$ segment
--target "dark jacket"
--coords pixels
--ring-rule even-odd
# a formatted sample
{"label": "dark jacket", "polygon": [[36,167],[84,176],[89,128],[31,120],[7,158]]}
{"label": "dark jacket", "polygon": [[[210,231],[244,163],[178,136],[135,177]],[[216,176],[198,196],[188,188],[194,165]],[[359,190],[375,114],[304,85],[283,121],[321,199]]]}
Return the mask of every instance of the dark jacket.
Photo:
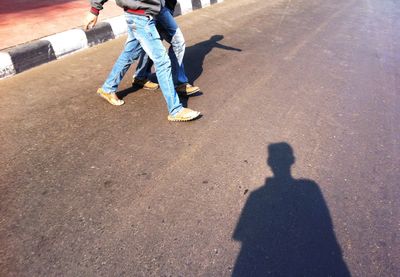
{"label": "dark jacket", "polygon": [[[165,0],[116,0],[116,4],[121,7],[125,9],[140,10],[144,10],[146,15],[150,15],[153,16],[157,15],[160,11],[161,7],[165,5]],[[90,0],[92,9],[91,8],[91,13],[98,14],[99,11],[103,9],[103,4],[109,0]],[[172,0],[171,2],[176,2],[176,0]]]}

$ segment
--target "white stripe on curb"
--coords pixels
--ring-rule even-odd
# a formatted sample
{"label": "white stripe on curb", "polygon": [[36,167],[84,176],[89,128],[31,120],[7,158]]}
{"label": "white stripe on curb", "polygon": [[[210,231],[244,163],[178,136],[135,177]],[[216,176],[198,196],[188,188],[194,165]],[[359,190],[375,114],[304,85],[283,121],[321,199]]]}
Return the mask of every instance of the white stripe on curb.
{"label": "white stripe on curb", "polygon": [[16,73],[11,57],[8,53],[4,52],[0,52],[0,78],[13,75]]}
{"label": "white stripe on curb", "polygon": [[[10,49],[4,50],[0,54],[0,79],[16,74],[26,70],[30,68],[29,64],[36,66],[58,58],[62,56],[91,46],[88,41],[93,45],[103,42],[112,38],[121,36],[127,34],[127,26],[124,15],[104,20],[105,24],[93,32],[90,31],[86,33],[81,29],[77,28],[42,38],[42,39],[27,43],[21,46],[16,46]],[[183,15],[193,11],[193,0],[178,0],[180,9],[176,15]],[[36,56],[28,53],[35,47],[43,47],[44,43],[39,40],[45,41],[48,46],[48,54],[38,60]],[[210,6],[213,3],[220,3],[225,0],[195,0],[195,9],[198,9]]]}
{"label": "white stripe on curb", "polygon": [[201,0],[201,2],[202,8],[203,8],[207,7],[211,5],[210,0]]}
{"label": "white stripe on curb", "polygon": [[191,1],[178,1],[180,4],[182,15],[190,12],[193,10]]}
{"label": "white stripe on curb", "polygon": [[75,51],[81,49],[86,48],[88,45],[87,37],[83,30],[79,29],[74,29],[67,31],[46,37],[45,37],[40,40],[46,40],[50,42],[57,58],[61,56]]}
{"label": "white stripe on curb", "polygon": [[104,20],[104,22],[108,22],[110,24],[113,31],[115,37],[118,37],[127,33],[127,25],[124,14],[120,16]]}

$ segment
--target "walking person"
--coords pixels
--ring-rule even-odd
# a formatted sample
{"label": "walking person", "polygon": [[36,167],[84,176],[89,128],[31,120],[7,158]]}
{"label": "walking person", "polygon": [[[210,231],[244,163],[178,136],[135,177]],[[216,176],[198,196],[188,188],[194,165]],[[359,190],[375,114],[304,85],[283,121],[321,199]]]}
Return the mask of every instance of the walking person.
{"label": "walking person", "polygon": [[[167,104],[169,121],[188,121],[199,117],[200,113],[182,106],[173,83],[171,71],[171,62],[163,45],[156,28],[154,18],[165,4],[164,0],[116,0],[117,5],[123,8],[125,12],[125,17],[128,27],[128,37],[124,49],[117,60],[105,82],[102,87],[98,89],[97,94],[109,102],[110,104],[118,106],[124,104],[124,101],[118,98],[116,94],[118,86],[132,63],[139,57],[140,53],[144,50],[153,61],[155,65],[157,78],[162,92]],[[91,10],[86,16],[84,24],[86,29],[92,28],[96,25],[99,13],[103,8],[103,4],[109,0],[91,0]]]}
{"label": "walking person", "polygon": [[[162,39],[166,40],[170,45],[168,52],[172,65],[172,72],[174,84],[177,92],[186,96],[193,94],[201,90],[196,86],[192,86],[189,82],[184,69],[183,60],[185,52],[185,40],[181,30],[178,25],[173,16],[174,11],[177,1],[175,0],[165,0],[165,6],[162,7],[160,12],[156,17],[156,27]],[[149,90],[154,90],[158,88],[158,84],[150,81],[149,77],[151,73],[151,69],[153,62],[144,51],[140,56],[137,68],[133,80],[133,85],[137,85]]]}

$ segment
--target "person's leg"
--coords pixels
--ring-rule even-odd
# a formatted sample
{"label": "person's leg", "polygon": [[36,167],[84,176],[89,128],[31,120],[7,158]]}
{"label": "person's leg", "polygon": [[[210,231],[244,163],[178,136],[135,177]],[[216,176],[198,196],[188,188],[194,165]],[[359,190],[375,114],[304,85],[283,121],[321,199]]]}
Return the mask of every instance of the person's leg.
{"label": "person's leg", "polygon": [[190,95],[200,91],[200,88],[189,84],[189,81],[186,75],[184,67],[183,60],[185,52],[185,40],[183,35],[178,25],[173,16],[173,12],[167,8],[163,8],[160,13],[157,17],[157,23],[158,29],[162,38],[169,42],[171,46],[168,52],[171,60],[172,66],[172,71],[174,82],[177,92],[182,93],[186,95]]}
{"label": "person's leg", "polygon": [[168,53],[170,57],[172,65],[172,71],[174,79],[174,84],[179,84],[188,83],[188,79],[185,72],[184,68],[183,61],[185,50],[185,40],[183,34],[173,16],[172,11],[167,8],[162,8],[162,9],[156,18],[157,20],[157,28],[162,38],[166,40],[171,46],[169,49]]}
{"label": "person's leg", "polygon": [[[178,91],[186,95],[190,95],[201,90],[197,87],[190,85],[184,69],[183,59],[185,51],[185,41],[182,33],[173,16],[172,11],[167,8],[162,8],[159,14],[156,18],[156,27],[162,39],[165,39],[171,46],[169,49],[168,54],[171,60],[173,81]],[[150,76],[152,63],[147,54],[142,54],[139,59],[138,66],[134,78],[133,85],[138,85],[150,90],[158,89],[158,84],[152,82],[148,80],[149,74]]]}
{"label": "person's leg", "polygon": [[153,64],[152,60],[149,57],[146,53],[146,52],[143,51],[140,56],[138,62],[135,74],[135,77],[139,79],[148,79],[148,78],[151,73],[151,68]]}
{"label": "person's leg", "polygon": [[149,76],[151,75],[151,68],[153,64],[153,62],[145,52],[143,51],[140,55],[138,62],[138,63],[135,74],[133,77],[133,80],[132,85],[136,85],[148,90],[155,90],[159,88],[159,85],[149,80]]}
{"label": "person's leg", "polygon": [[97,94],[109,102],[110,104],[118,106],[124,104],[123,100],[118,99],[116,93],[118,86],[122,80],[126,72],[129,68],[133,61],[137,59],[141,51],[143,51],[139,43],[135,38],[131,30],[130,31],[128,27],[128,37],[124,49],[115,63],[112,69],[102,87],[97,90]]}
{"label": "person's leg", "polygon": [[169,113],[168,120],[173,121],[186,121],[194,119],[198,117],[200,113],[183,107],[175,90],[172,79],[171,68],[171,63],[156,28],[154,19],[145,16],[131,15],[129,17],[135,27],[133,31],[134,35],[139,41],[144,50],[154,62],[156,69],[156,73],[159,83],[161,89],[167,104],[168,111]]}
{"label": "person's leg", "polygon": [[129,14],[128,16],[131,21],[130,23],[135,26],[133,33],[135,37],[140,43],[144,50],[154,62],[156,69],[156,73],[159,83],[161,89],[167,104],[169,114],[174,115],[182,109],[182,105],[176,92],[173,84],[171,72],[171,64],[165,49],[155,26],[155,20],[145,16]]}
{"label": "person's leg", "polygon": [[113,67],[105,82],[101,88],[107,93],[115,93],[119,85],[130,66],[138,57],[142,51],[142,48],[139,42],[133,34],[132,30],[128,27],[128,38],[125,45],[124,49],[118,58]]}

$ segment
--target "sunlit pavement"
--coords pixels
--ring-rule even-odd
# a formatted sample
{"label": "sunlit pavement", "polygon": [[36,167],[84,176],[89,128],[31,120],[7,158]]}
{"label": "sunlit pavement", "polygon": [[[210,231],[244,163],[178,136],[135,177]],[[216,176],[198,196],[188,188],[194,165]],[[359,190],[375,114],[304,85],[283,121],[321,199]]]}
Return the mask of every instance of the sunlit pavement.
{"label": "sunlit pavement", "polygon": [[120,107],[111,106],[94,93],[102,84],[124,44],[125,37],[89,49],[0,81],[0,276],[315,276],[396,276],[399,271],[399,224],[400,104],[399,87],[400,5],[394,1],[345,0],[331,1],[272,1],[256,0],[242,1],[224,0],[226,2],[177,18],[187,41],[185,67],[192,82],[201,87],[202,93],[183,100],[186,105],[203,113],[202,119],[187,123],[168,123],[165,102],[160,92],[150,92],[131,88],[132,69],[119,87],[126,104]]}

